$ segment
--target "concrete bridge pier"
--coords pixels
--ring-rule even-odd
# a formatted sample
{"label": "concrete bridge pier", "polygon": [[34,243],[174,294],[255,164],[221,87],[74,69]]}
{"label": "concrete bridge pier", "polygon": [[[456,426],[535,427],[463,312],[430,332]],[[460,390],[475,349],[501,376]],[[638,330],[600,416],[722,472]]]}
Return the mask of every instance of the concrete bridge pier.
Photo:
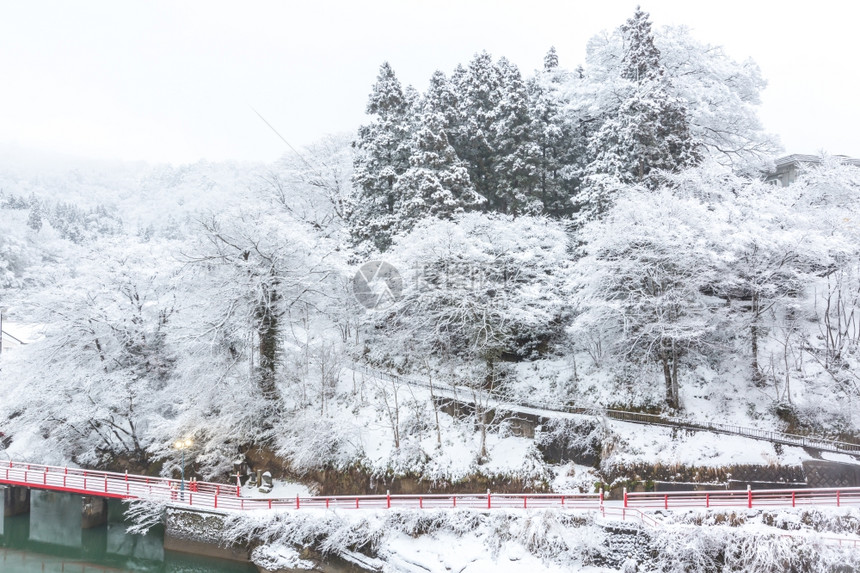
{"label": "concrete bridge pier", "polygon": [[29,513],[30,509],[30,488],[11,486],[0,488],[3,489],[3,517],[9,517]]}
{"label": "concrete bridge pier", "polygon": [[84,555],[94,559],[101,559],[107,551],[108,543],[108,531],[106,526],[108,518],[108,504],[106,498],[87,496],[81,496],[81,544]]}
{"label": "concrete bridge pier", "polygon": [[174,509],[168,509],[166,519],[164,539],[164,549],[168,550],[201,555],[222,559],[245,562],[250,561],[250,548],[239,545],[229,545],[225,546],[221,539],[220,534],[224,527],[225,516],[215,513]]}
{"label": "concrete bridge pier", "polygon": [[107,499],[93,496],[82,496],[81,529],[91,529],[106,524],[108,519],[108,506]]}

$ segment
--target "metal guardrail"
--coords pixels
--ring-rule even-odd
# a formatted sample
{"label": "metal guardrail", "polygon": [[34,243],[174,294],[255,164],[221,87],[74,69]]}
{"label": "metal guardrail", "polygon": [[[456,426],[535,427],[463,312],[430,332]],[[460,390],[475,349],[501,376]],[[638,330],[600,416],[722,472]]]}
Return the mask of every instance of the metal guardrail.
{"label": "metal guardrail", "polygon": [[176,501],[189,504],[202,504],[217,510],[222,499],[229,504],[231,500],[240,497],[240,488],[234,485],[205,482],[193,482],[157,477],[44,465],[11,461],[0,461],[0,485],[7,485],[50,490],[121,499],[148,499],[158,501]]}
{"label": "metal guardrail", "polygon": [[837,507],[850,506],[860,506],[860,487],[839,488],[790,489],[732,490],[656,492],[623,492],[623,504],[624,508],[661,509],[671,510],[675,509],[737,507],[753,508],[776,507],[783,508],[803,506],[810,507],[833,506]]}
{"label": "metal guardrail", "polygon": [[[561,413],[594,416],[602,416],[619,421],[680,429],[690,431],[703,431],[745,437],[785,445],[811,448],[835,453],[860,454],[860,444],[853,443],[812,436],[807,436],[712,422],[692,422],[679,418],[595,407],[578,407],[523,400],[512,403],[505,402],[503,398],[489,398],[497,407],[512,411],[527,408]],[[431,384],[423,380],[393,374],[353,362],[353,368],[381,379],[412,386],[430,389]],[[454,393],[454,400],[471,403],[471,392],[484,392],[467,388],[463,388],[435,381],[431,387],[435,391],[444,394]]]}
{"label": "metal guardrail", "polygon": [[[659,510],[742,508],[838,507],[860,506],[860,488],[839,488],[695,491],[675,492],[624,492],[622,501],[606,501],[602,492],[590,494],[558,494],[499,493],[473,494],[297,496],[289,498],[243,498],[240,487],[210,482],[196,482],[194,489],[178,490],[179,480],[33,464],[13,461],[0,464],[0,484],[97,496],[127,499],[144,499],[199,511],[228,511],[328,509],[354,510],[427,509],[470,509],[483,510],[506,509],[552,509],[590,513],[606,518],[637,522],[644,526],[658,527],[663,525],[652,513]],[[857,546],[860,540],[845,540],[851,546]]]}
{"label": "metal guardrail", "polygon": [[[605,501],[602,491],[595,494],[505,494],[462,494],[323,496],[284,498],[242,498],[240,487],[208,482],[195,482],[195,489],[177,490],[177,480],[134,475],[41,465],[11,461],[0,465],[0,484],[105,497],[152,500],[191,510],[225,512],[230,511],[328,509],[353,510],[429,509],[470,509],[490,511],[497,509],[551,509],[588,513],[604,520],[635,523],[642,527],[659,528],[665,525],[652,514],[659,510],[742,507],[751,508],[842,506],[860,506],[860,488],[784,490],[737,490],[693,492],[624,492],[623,501]],[[811,537],[814,542],[851,548],[860,548],[860,538],[783,534],[784,537]]]}
{"label": "metal guardrail", "polygon": [[604,505],[603,492],[592,494],[504,494],[500,493],[466,494],[312,496],[283,498],[267,498],[243,497],[239,486],[207,482],[184,482],[185,489],[181,489],[182,481],[173,479],[9,461],[0,463],[0,485],[15,486],[121,499],[143,499],[201,510],[229,510],[242,511],[272,509],[404,509],[463,508],[484,509],[507,508],[548,508],[598,510]]}

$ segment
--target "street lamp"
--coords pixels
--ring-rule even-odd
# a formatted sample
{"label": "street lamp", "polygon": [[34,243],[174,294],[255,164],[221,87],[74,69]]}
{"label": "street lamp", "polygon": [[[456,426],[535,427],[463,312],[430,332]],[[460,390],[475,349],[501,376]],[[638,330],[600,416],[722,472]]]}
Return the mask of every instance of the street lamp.
{"label": "street lamp", "polygon": [[185,487],[184,483],[185,473],[184,475],[185,463],[185,450],[190,447],[193,443],[191,439],[185,439],[183,440],[178,440],[173,444],[175,449],[180,450],[182,455],[181,460],[181,484],[180,486],[181,500],[184,501],[184,491]]}

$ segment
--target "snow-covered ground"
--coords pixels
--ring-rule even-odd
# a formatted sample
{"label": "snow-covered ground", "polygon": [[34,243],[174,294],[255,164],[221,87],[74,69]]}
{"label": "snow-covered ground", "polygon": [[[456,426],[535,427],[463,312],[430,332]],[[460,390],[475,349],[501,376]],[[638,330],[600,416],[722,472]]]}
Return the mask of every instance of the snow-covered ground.
{"label": "snow-covered ground", "polygon": [[279,567],[310,568],[312,563],[299,561],[296,548],[309,547],[324,554],[334,554],[372,570],[406,573],[424,573],[518,571],[554,572],[575,571],[594,573],[720,570],[735,571],[831,570],[838,565],[850,570],[860,565],[860,553],[849,546],[860,542],[860,510],[835,508],[824,510],[767,510],[658,512],[656,525],[647,528],[594,515],[577,515],[555,510],[501,511],[484,512],[469,510],[358,512],[316,511],[237,516],[230,520],[224,535],[245,540],[252,537],[263,543],[253,556],[256,563],[272,571]]}
{"label": "snow-covered ground", "polygon": [[297,497],[308,497],[315,494],[307,485],[295,482],[279,479],[272,479],[273,486],[271,491],[266,493],[260,492],[258,487],[246,485],[241,488],[241,493],[242,497],[251,498],[272,498],[283,499]]}

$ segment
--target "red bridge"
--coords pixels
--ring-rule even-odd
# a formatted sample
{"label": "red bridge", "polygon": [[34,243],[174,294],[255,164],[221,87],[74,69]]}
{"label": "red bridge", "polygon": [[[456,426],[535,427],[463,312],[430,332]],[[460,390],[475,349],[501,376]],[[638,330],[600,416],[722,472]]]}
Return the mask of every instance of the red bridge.
{"label": "red bridge", "polygon": [[454,508],[494,509],[499,508],[550,508],[617,513],[627,519],[629,514],[642,521],[652,521],[642,511],[700,508],[769,508],[840,506],[860,506],[860,488],[814,489],[729,490],[672,492],[624,492],[623,499],[616,501],[605,500],[603,493],[585,494],[502,494],[488,492],[484,494],[368,495],[356,496],[320,496],[285,498],[260,498],[243,496],[239,486],[207,482],[185,482],[184,492],[180,480],[34,464],[4,460],[0,465],[0,485],[52,490],[98,497],[126,499],[144,499],[192,509],[234,511],[319,508],[364,509],[419,508],[427,509]]}

